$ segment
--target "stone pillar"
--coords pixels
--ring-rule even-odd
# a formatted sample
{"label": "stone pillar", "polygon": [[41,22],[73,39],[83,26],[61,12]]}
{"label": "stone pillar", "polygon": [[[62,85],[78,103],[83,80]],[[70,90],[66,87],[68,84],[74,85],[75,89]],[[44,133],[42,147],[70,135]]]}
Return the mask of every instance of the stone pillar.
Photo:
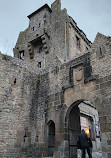
{"label": "stone pillar", "polygon": [[111,158],[111,132],[105,132],[107,133],[103,133],[101,134],[102,142],[102,149],[103,157],[106,158]]}

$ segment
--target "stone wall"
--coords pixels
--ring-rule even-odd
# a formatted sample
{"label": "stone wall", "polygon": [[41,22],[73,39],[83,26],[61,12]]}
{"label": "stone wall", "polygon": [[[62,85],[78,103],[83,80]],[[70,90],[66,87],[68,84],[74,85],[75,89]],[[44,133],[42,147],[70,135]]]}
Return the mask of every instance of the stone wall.
{"label": "stone wall", "polygon": [[[75,24],[73,20],[70,16],[69,18],[69,24],[67,29],[69,29],[69,42],[68,40],[69,48],[68,50],[69,54],[69,60],[71,60],[75,58],[76,57],[78,57],[82,55],[89,50],[90,50],[90,46],[91,44],[88,40],[85,34],[86,33],[82,33],[84,32],[80,30],[79,29],[76,23]],[[77,39],[76,39],[77,37],[80,43],[80,46],[81,47],[77,46]]]}
{"label": "stone wall", "polygon": [[[96,38],[90,50],[84,53],[86,46],[90,47],[90,43],[83,33],[82,35],[74,30],[70,32],[69,29],[66,30],[67,40],[67,48],[69,60],[66,63],[65,30],[65,23],[67,20],[66,26],[68,29],[71,20],[67,13],[66,9],[61,10],[61,5],[59,0],[56,0],[53,4],[49,11],[50,18],[51,22],[49,26],[36,32],[38,34],[36,38],[30,31],[30,38],[29,35],[29,28],[22,32],[21,32],[16,46],[14,50],[15,52],[15,58],[0,54],[0,122],[0,140],[1,144],[0,151],[0,157],[6,158],[7,157],[13,158],[26,157],[39,158],[49,155],[49,128],[52,122],[55,131],[53,131],[55,143],[53,149],[53,157],[58,158],[69,158],[69,118],[70,112],[72,108],[77,107],[84,102],[93,108],[96,108],[99,114],[102,146],[103,158],[111,158],[111,108],[110,104],[111,98],[111,57],[111,37],[107,37],[99,33]],[[79,55],[76,51],[76,49],[72,48],[71,38],[77,33],[83,42],[83,37],[85,41],[82,44],[82,50]],[[37,41],[39,41],[40,47],[45,37],[46,43],[49,49],[48,51],[41,55],[41,57],[35,54],[38,49],[35,45]],[[19,51],[21,51],[24,50],[25,57],[24,61],[17,59]],[[44,67],[37,69],[37,64],[41,59],[45,59]],[[72,56],[73,50],[76,55]],[[31,52],[29,52],[31,48]]]}
{"label": "stone wall", "polygon": [[111,37],[106,36],[99,33],[96,36],[96,37],[93,44],[92,45],[91,49],[92,55],[91,60],[93,68],[93,71],[94,75],[99,75],[101,77],[107,76],[111,74],[111,58],[110,60],[111,54]]}
{"label": "stone wall", "polygon": [[[99,113],[100,119],[101,129],[102,147],[103,153],[103,157],[111,157],[111,146],[110,142],[111,138],[111,123],[110,119],[111,111],[110,101],[111,97],[110,93],[111,93],[111,72],[111,59],[110,61],[111,55],[111,48],[110,50],[111,44],[111,37],[108,37],[98,33],[92,46],[92,50],[91,48],[92,54],[91,59],[93,74],[97,78],[96,82],[97,90],[97,101],[99,104],[97,107]],[[108,152],[108,156],[107,154]]]}
{"label": "stone wall", "polygon": [[[1,117],[1,145],[1,157],[16,157],[31,157],[29,156],[36,157],[48,156],[48,123],[52,120],[55,124],[55,143],[54,156],[60,158],[60,155],[64,155],[62,152],[64,151],[68,157],[68,145],[67,147],[68,139],[68,122],[67,114],[69,110],[74,104],[79,105],[81,102],[86,101],[90,102],[99,112],[102,146],[103,156],[106,158],[110,157],[110,142],[111,136],[110,121],[110,85],[111,79],[110,75],[101,76],[101,73],[97,74],[93,72],[101,72],[98,68],[96,71],[95,66],[96,62],[91,62],[90,59],[96,59],[91,57],[93,57],[93,53],[88,53],[67,63],[62,65],[58,66],[54,69],[37,71],[29,65],[18,59],[14,58],[4,55],[0,55],[1,57],[0,71],[1,75],[0,79],[1,81],[1,111],[0,109]],[[98,63],[102,60],[98,60]]]}
{"label": "stone wall", "polygon": [[0,149],[0,157],[22,157],[20,156],[22,149],[23,149],[30,144],[32,140],[29,138],[33,137],[32,129],[31,125],[32,123],[31,116],[32,100],[34,91],[34,87],[37,87],[36,83],[38,80],[38,76],[37,78],[36,72],[30,65],[26,64],[19,60],[15,58],[9,57],[10,56],[0,54],[0,106],[0,144],[1,142]]}

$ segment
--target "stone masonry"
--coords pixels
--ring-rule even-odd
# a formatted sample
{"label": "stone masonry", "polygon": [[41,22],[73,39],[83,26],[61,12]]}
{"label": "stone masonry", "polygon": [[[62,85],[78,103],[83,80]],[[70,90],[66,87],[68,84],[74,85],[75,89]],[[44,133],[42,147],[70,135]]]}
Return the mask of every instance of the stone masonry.
{"label": "stone masonry", "polygon": [[[51,7],[51,8],[46,4],[28,16],[29,20],[29,25],[27,29],[20,33],[14,50],[14,58],[0,53],[0,158],[41,158],[45,157],[62,158],[76,158],[77,154],[76,147],[76,140],[81,128],[80,117],[87,116],[92,122],[94,138],[93,143],[94,147],[93,150],[93,154],[100,152],[103,158],[111,158],[111,77],[111,38],[98,33],[93,44],[88,40],[84,32],[78,28],[77,24],[67,13],[66,9],[61,10],[61,4],[60,0],[55,0]],[[98,136],[96,133],[96,128],[100,126],[100,132]]]}

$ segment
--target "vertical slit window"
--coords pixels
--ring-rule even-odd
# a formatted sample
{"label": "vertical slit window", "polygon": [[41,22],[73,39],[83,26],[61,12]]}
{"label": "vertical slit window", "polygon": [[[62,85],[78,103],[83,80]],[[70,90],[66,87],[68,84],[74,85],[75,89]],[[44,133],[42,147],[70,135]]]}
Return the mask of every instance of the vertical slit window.
{"label": "vertical slit window", "polygon": [[41,62],[38,62],[38,68],[41,68],[42,65]]}
{"label": "vertical slit window", "polygon": [[80,39],[77,35],[76,37],[76,44],[77,48],[80,48]]}
{"label": "vertical slit window", "polygon": [[19,59],[24,60],[24,51],[20,51],[19,54]]}
{"label": "vertical slit window", "polygon": [[42,53],[42,47],[39,48],[39,53]]}

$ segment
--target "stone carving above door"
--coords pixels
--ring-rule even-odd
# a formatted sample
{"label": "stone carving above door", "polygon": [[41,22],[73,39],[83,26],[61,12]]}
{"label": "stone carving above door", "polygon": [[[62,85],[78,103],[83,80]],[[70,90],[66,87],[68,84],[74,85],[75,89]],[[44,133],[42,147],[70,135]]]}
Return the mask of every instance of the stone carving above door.
{"label": "stone carving above door", "polygon": [[77,84],[78,84],[84,81],[83,79],[84,79],[83,69],[83,65],[81,65],[79,66],[74,68],[73,71],[73,79],[74,85]]}

